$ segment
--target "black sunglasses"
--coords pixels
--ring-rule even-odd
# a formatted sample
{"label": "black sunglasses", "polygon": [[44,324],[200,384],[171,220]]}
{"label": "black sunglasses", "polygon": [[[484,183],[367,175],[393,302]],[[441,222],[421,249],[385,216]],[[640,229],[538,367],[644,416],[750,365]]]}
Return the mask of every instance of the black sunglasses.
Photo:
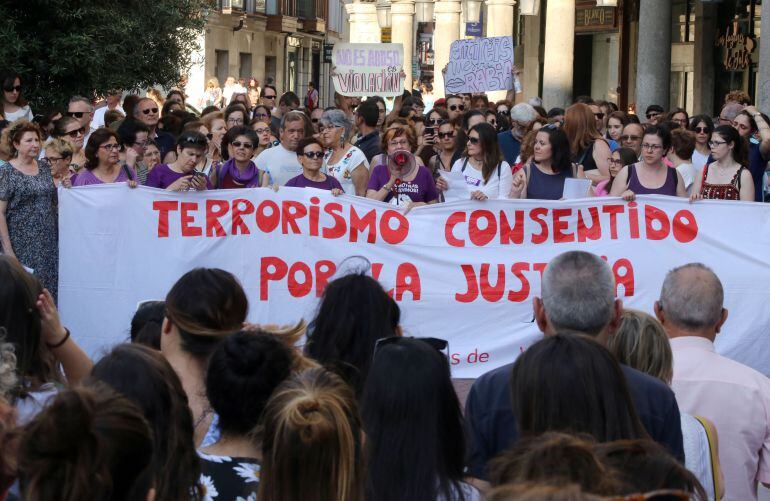
{"label": "black sunglasses", "polygon": [[694,127],[693,130],[698,133],[710,133],[710,131],[708,127]]}
{"label": "black sunglasses", "polygon": [[597,112],[599,113],[594,113],[595,117],[600,120],[604,118],[605,114],[602,112]]}
{"label": "black sunglasses", "polygon": [[16,86],[4,86],[3,89],[6,92],[11,92],[15,91],[17,92],[21,92],[22,88],[21,84]]}
{"label": "black sunglasses", "polygon": [[263,95],[262,97],[266,99],[275,99],[276,97],[276,95]]}
{"label": "black sunglasses", "polygon": [[65,113],[66,116],[71,117],[77,118],[79,119],[83,117],[86,112],[69,112],[69,111]]}
{"label": "black sunglasses", "polygon": [[84,126],[79,128],[71,131],[65,132],[65,134],[72,138],[76,137],[80,135],[84,135],[85,134],[85,130]]}
{"label": "black sunglasses", "polygon": [[449,106],[449,109],[452,111],[458,110],[459,108],[459,111],[464,111],[465,109],[465,105],[461,104],[462,105],[453,105]]}
{"label": "black sunglasses", "polygon": [[312,151],[308,152],[303,152],[302,154],[309,159],[314,159],[312,158],[320,159],[324,157],[324,153],[323,151],[319,151],[315,152]]}
{"label": "black sunglasses", "polygon": [[478,144],[480,141],[480,139],[475,137],[468,137],[468,143],[473,144]]}
{"label": "black sunglasses", "polygon": [[381,338],[376,341],[374,349],[374,356],[376,357],[377,352],[383,347],[388,345],[401,343],[405,339],[410,339],[423,342],[440,352],[448,356],[448,341],[439,338],[427,337],[412,337],[392,336],[390,337]]}
{"label": "black sunglasses", "polygon": [[439,132],[438,135],[439,138],[442,139],[454,137],[455,133],[453,132],[449,132],[443,133]]}
{"label": "black sunglasses", "polygon": [[231,145],[236,148],[242,147],[242,146],[248,149],[249,149],[253,148],[253,144],[249,142],[232,141]]}
{"label": "black sunglasses", "polygon": [[149,108],[142,110],[142,113],[146,115],[152,113],[156,113],[158,112],[158,108],[156,107],[152,107],[154,108]]}
{"label": "black sunglasses", "polygon": [[203,147],[203,146],[207,146],[207,141],[205,137],[189,136],[184,136],[179,139],[178,143],[181,145],[195,145]]}
{"label": "black sunglasses", "polygon": [[313,123],[318,123],[319,121],[319,119],[317,118],[312,118],[311,121]]}

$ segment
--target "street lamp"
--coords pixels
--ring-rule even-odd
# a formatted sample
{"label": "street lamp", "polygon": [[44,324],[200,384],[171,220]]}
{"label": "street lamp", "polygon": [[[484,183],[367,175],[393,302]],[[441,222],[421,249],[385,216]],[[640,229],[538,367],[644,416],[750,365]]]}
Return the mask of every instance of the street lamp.
{"label": "street lamp", "polygon": [[425,23],[433,21],[434,9],[434,5],[433,0],[416,0],[415,7],[415,18],[416,22],[420,22]]}
{"label": "street lamp", "polygon": [[540,7],[540,0],[520,0],[519,7],[519,14],[527,16],[538,16]]}
{"label": "street lamp", "polygon": [[617,7],[617,0],[597,0],[597,6],[600,7]]}
{"label": "street lamp", "polygon": [[378,23],[381,28],[391,28],[391,0],[377,0],[376,5]]}
{"label": "street lamp", "polygon": [[464,23],[477,23],[480,21],[481,9],[482,0],[462,0],[462,7],[464,18]]}

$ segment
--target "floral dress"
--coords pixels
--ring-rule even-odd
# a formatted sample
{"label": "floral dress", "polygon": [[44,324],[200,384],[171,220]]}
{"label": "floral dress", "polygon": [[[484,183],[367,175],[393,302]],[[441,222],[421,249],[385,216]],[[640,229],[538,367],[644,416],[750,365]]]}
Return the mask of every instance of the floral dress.
{"label": "floral dress", "polygon": [[10,163],[4,162],[0,165],[0,200],[7,202],[5,216],[12,248],[14,253],[21,264],[33,270],[34,274],[56,299],[58,291],[58,211],[57,192],[49,166],[38,160],[38,175],[27,175],[13,167]]}
{"label": "floral dress", "polygon": [[355,187],[352,178],[352,172],[362,164],[369,170],[369,164],[364,153],[358,147],[352,146],[336,164],[329,164],[329,160],[333,154],[333,150],[327,150],[324,159],[324,166],[326,173],[336,178],[342,186],[346,194],[351,195],[356,195]]}
{"label": "floral dress", "polygon": [[260,466],[256,458],[247,458],[211,455],[198,451],[201,468],[200,483],[203,489],[203,501],[256,501],[257,492],[260,475]]}

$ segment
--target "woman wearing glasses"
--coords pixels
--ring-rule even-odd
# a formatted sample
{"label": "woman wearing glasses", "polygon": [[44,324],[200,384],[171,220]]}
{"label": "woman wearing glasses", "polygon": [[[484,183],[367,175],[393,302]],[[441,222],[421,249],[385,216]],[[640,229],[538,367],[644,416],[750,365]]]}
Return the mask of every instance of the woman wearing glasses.
{"label": "woman wearing glasses", "polygon": [[50,167],[55,186],[72,187],[71,179],[72,175],[69,170],[69,165],[72,157],[73,149],[69,142],[60,139],[51,139],[45,146],[45,156],[43,159]]}
{"label": "woman wearing glasses", "polygon": [[714,125],[712,119],[707,115],[698,115],[692,118],[689,130],[695,133],[696,137],[696,144],[691,161],[698,174],[700,174],[708,161],[711,151],[708,144],[714,129]]}
{"label": "woman wearing glasses", "polygon": [[612,152],[610,160],[610,178],[599,182],[594,188],[594,196],[601,197],[609,196],[612,188],[613,183],[618,174],[624,166],[638,162],[638,157],[632,148],[621,147]]}
{"label": "woman wearing glasses", "polygon": [[78,120],[71,117],[64,117],[54,122],[52,137],[62,139],[68,142],[72,146],[73,150],[70,166],[70,171],[74,174],[80,171],[85,164],[86,160],[84,149],[85,129]]}
{"label": "woman wearing glasses", "polygon": [[0,75],[0,85],[2,85],[2,97],[0,100],[0,111],[5,120],[12,122],[19,119],[33,120],[33,114],[29,106],[24,99],[22,95],[22,89],[20,77],[18,74],[6,72]]}
{"label": "woman wearing glasses", "polygon": [[227,130],[231,128],[238,126],[242,126],[245,124],[246,110],[245,106],[239,103],[234,103],[226,108],[224,112],[224,118]]}
{"label": "woman wearing glasses", "polygon": [[326,174],[322,172],[323,160],[325,154],[322,144],[315,138],[310,137],[300,140],[296,150],[299,162],[302,167],[302,173],[286,182],[285,186],[290,187],[304,188],[308,187],[331,191],[333,195],[338,195],[343,193],[343,188],[339,181],[334,177]]}
{"label": "woman wearing glasses", "polygon": [[341,110],[334,109],[323,112],[320,123],[319,140],[327,150],[324,159],[323,165],[327,173],[338,180],[346,194],[361,196],[366,196],[366,189],[369,178],[369,164],[364,153],[358,148],[350,144],[346,140],[349,136],[353,125],[349,118]]}
{"label": "woman wearing glasses", "polygon": [[641,161],[623,168],[613,183],[611,196],[619,196],[628,201],[634,200],[636,195],[653,194],[683,197],[687,196],[685,184],[681,175],[676,169],[670,168],[662,161],[671,146],[671,135],[667,128],[660,126],[649,126],[644,132],[642,139],[641,152]]}
{"label": "woman wearing glasses", "polygon": [[86,163],[84,168],[75,178],[73,182],[74,187],[98,184],[118,183],[125,182],[132,188],[137,186],[137,175],[134,169],[124,164],[120,165],[120,151],[121,147],[117,133],[108,128],[99,128],[92,133],[85,148]]}
{"label": "woman wearing glasses", "polygon": [[436,139],[433,146],[437,153],[428,161],[428,166],[434,176],[434,179],[438,179],[441,171],[450,171],[456,154],[457,149],[455,140],[456,132],[455,126],[446,119],[433,126],[437,130]]}
{"label": "woman wearing glasses", "polygon": [[[459,159],[452,165],[452,171],[462,173],[467,184],[471,200],[481,200],[507,198],[511,190],[513,177],[510,165],[503,160],[498,145],[496,130],[485,121],[472,127],[468,133],[467,145],[464,158]],[[442,191],[449,187],[442,177],[438,179],[437,185]]]}
{"label": "woman wearing glasses", "polygon": [[727,125],[716,127],[711,136],[710,145],[713,162],[705,166],[702,175],[696,177],[690,200],[713,199],[751,201],[755,201],[754,184],[751,173],[747,167],[748,161],[748,153],[746,143],[735,128]]}
{"label": "woman wearing glasses", "polygon": [[223,157],[224,163],[216,164],[209,175],[209,181],[213,189],[227,189],[260,187],[261,182],[261,173],[252,160],[257,142],[257,135],[252,129],[242,126],[236,126],[227,132],[223,140]]}
{"label": "woman wearing glasses", "polygon": [[423,119],[424,125],[420,139],[420,148],[417,153],[421,158],[423,163],[427,165],[430,161],[438,152],[437,142],[439,142],[437,134],[439,125],[443,122],[448,121],[448,114],[444,109],[436,108],[427,113]]}
{"label": "woman wearing glasses", "polygon": [[208,143],[207,138],[199,132],[190,131],[182,134],[177,141],[176,148],[176,159],[173,163],[157,165],[148,175],[146,186],[163,189],[170,191],[188,191],[192,190],[199,191],[211,189],[211,184],[203,173],[195,170],[196,166],[205,153]]}

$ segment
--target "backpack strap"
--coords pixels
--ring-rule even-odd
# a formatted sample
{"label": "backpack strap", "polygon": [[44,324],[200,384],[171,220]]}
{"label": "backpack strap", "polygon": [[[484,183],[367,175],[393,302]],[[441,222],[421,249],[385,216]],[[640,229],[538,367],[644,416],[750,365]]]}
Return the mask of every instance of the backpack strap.
{"label": "backpack strap", "polygon": [[501,176],[501,166],[502,162],[499,162],[497,166],[497,176],[499,180]]}
{"label": "backpack strap", "polygon": [[467,166],[468,161],[468,157],[465,157],[461,168],[461,172],[465,173],[464,172]]}

